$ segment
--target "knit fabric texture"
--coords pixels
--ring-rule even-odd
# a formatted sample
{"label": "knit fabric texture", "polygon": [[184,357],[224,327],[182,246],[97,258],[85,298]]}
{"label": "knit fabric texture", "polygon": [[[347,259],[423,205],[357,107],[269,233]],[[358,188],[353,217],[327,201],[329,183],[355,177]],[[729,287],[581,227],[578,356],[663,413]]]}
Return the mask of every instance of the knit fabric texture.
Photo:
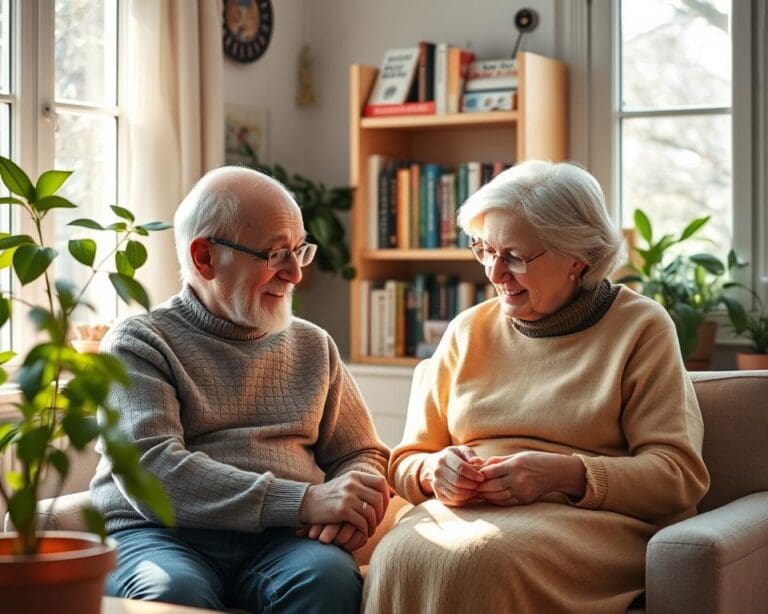
{"label": "knit fabric texture", "polygon": [[[307,488],[352,470],[384,475],[389,451],[377,437],[369,413],[330,336],[321,328],[294,316],[285,332],[263,336],[208,313],[189,287],[147,315],[132,316],[111,328],[100,348],[123,361],[133,382],[130,387],[113,387],[108,404],[120,411],[120,426],[139,448],[142,465],[159,478],[174,504],[178,526],[257,532],[272,526],[299,526],[299,509]],[[128,495],[121,483],[112,475],[110,461],[102,455],[90,488],[94,505],[104,513],[108,531],[156,524],[145,505]]]}

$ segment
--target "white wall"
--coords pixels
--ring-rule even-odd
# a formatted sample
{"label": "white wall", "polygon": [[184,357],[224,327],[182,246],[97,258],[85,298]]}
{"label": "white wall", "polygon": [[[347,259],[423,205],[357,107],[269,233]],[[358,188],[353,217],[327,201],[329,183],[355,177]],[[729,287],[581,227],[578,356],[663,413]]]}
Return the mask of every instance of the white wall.
{"label": "white wall", "polygon": [[[227,60],[225,66],[225,101],[269,109],[269,159],[330,185],[346,184],[349,179],[348,75],[350,63],[379,65],[385,49],[412,46],[420,40],[444,41],[471,47],[481,57],[503,57],[511,53],[517,34],[513,21],[515,12],[524,7],[534,8],[540,15],[539,29],[524,38],[521,49],[553,56],[555,48],[555,11],[557,0],[384,0],[274,0],[275,30],[270,46],[264,56],[254,64],[241,66]],[[313,277],[311,286],[302,292],[303,316],[325,327],[336,339],[343,354],[348,354],[349,287],[344,281],[322,274]],[[295,104],[298,54],[304,41],[309,44],[314,62],[314,82],[317,101],[313,106],[301,108]]]}

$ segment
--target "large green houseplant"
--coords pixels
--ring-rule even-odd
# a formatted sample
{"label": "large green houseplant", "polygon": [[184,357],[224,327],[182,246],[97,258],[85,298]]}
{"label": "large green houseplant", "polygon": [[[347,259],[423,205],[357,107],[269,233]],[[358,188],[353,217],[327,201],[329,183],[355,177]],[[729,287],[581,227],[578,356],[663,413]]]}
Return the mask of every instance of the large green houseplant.
{"label": "large green houseplant", "polygon": [[[0,199],[0,203],[21,209],[31,219],[35,237],[27,234],[0,234],[0,269],[12,268],[21,286],[40,280],[44,285],[44,304],[31,304],[19,297],[0,293],[0,327],[9,322],[14,303],[25,306],[38,334],[26,355],[20,358],[15,376],[21,399],[15,404],[20,418],[0,425],[0,453],[14,455],[19,470],[5,472],[0,481],[0,495],[6,504],[15,529],[14,553],[34,556],[39,550],[36,509],[44,478],[50,474],[62,483],[70,470],[70,450],[82,450],[96,439],[101,437],[106,455],[111,459],[113,471],[128,493],[145,503],[162,523],[173,524],[173,511],[170,501],[156,477],[141,467],[136,447],[118,428],[118,411],[106,404],[110,387],[115,384],[130,385],[129,378],[120,361],[107,354],[77,352],[69,342],[75,309],[89,307],[84,298],[86,289],[97,274],[107,274],[118,295],[126,303],[135,301],[148,310],[149,302],[145,289],[134,279],[135,271],[147,261],[147,251],[139,239],[170,226],[160,222],[137,224],[131,212],[119,206],[111,207],[118,220],[106,226],[87,218],[75,219],[68,225],[116,235],[114,246],[108,254],[97,257],[97,243],[91,238],[73,239],[68,242],[69,256],[92,271],[86,282],[80,289],[65,279],[52,280],[50,268],[56,259],[64,256],[44,244],[43,223],[53,209],[77,207],[56,193],[72,173],[54,170],[43,173],[35,183],[11,160],[0,156],[0,178],[11,195]],[[104,537],[104,523],[97,511],[91,508],[84,516],[88,529]],[[5,364],[16,355],[5,347],[0,355],[0,363]],[[8,379],[7,371],[0,368],[0,384]],[[103,271],[109,262],[115,262],[112,272]]]}
{"label": "large green houseplant", "polygon": [[690,222],[678,236],[667,234],[655,238],[652,225],[647,215],[639,209],[634,212],[635,230],[644,243],[631,249],[637,254],[638,263],[630,262],[626,265],[634,272],[620,279],[620,283],[637,284],[641,293],[659,302],[668,312],[674,321],[682,354],[685,359],[693,353],[699,341],[699,332],[707,314],[722,306],[736,319],[743,313],[743,308],[739,302],[727,294],[728,290],[742,285],[730,279],[730,272],[748,266],[738,258],[733,250],[729,251],[727,265],[712,254],[702,252],[687,256],[676,253],[674,247],[691,240],[710,220],[709,216],[698,218]]}

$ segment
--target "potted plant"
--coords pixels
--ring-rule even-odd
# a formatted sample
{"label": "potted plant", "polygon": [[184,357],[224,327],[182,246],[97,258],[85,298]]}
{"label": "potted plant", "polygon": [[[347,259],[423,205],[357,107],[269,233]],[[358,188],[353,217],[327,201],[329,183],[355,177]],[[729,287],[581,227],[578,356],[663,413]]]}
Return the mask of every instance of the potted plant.
{"label": "potted plant", "polygon": [[736,361],[738,369],[768,369],[768,315],[765,311],[764,305],[757,295],[753,293],[758,309],[756,313],[750,313],[743,309],[729,314],[730,320],[735,333],[750,340],[751,352],[737,352]]}
{"label": "potted plant", "polygon": [[741,304],[726,293],[728,289],[743,286],[730,280],[731,271],[748,266],[731,250],[728,255],[727,265],[713,255],[706,253],[697,253],[689,256],[673,255],[670,249],[693,238],[709,221],[709,216],[698,218],[689,223],[678,237],[666,234],[655,240],[652,225],[647,215],[639,208],[634,215],[635,228],[638,236],[644,241],[644,245],[631,248],[637,255],[638,263],[629,262],[626,266],[634,272],[621,278],[618,282],[636,284],[641,293],[657,301],[667,310],[674,321],[681,351],[689,369],[707,369],[711,358],[717,323],[706,320],[706,315],[723,305],[735,317],[744,310]]}
{"label": "potted plant", "polygon": [[248,166],[263,172],[279,181],[293,193],[301,210],[304,226],[310,234],[312,241],[318,245],[317,258],[318,265],[321,270],[342,275],[345,280],[355,278],[356,271],[350,264],[350,253],[344,226],[339,216],[339,212],[351,210],[355,188],[349,187],[340,187],[328,188],[322,183],[317,183],[299,174],[290,174],[280,165],[270,165],[260,162],[256,154],[247,141],[239,142],[240,154],[249,159]]}
{"label": "potted plant", "polygon": [[[16,531],[0,538],[0,605],[7,611],[99,612],[105,574],[115,565],[114,542],[106,538],[103,520],[95,509],[86,510],[84,521],[98,537],[87,534],[38,532],[36,509],[43,480],[48,476],[62,484],[70,468],[70,450],[82,450],[98,437],[126,491],[147,504],[160,522],[173,524],[173,507],[158,480],[139,465],[139,454],[131,441],[117,428],[118,412],[106,404],[110,388],[115,382],[127,386],[130,382],[121,362],[109,355],[75,350],[69,342],[74,311],[89,308],[83,296],[92,279],[113,259],[115,270],[107,275],[123,302],[135,301],[148,310],[150,302],[144,289],[134,278],[135,271],[147,261],[147,248],[137,239],[170,226],[160,222],[136,224],[133,213],[119,206],[111,207],[118,220],[106,227],[91,219],[79,218],[69,225],[115,234],[114,248],[97,262],[97,244],[91,238],[75,239],[68,242],[68,255],[92,271],[81,289],[66,280],[53,280],[48,268],[60,254],[44,244],[42,229],[46,217],[53,209],[77,207],[56,193],[72,173],[54,170],[43,173],[34,185],[25,172],[9,159],[0,156],[0,178],[12,196],[0,198],[0,203],[20,208],[31,219],[36,237],[25,234],[0,234],[0,268],[12,267],[21,287],[39,279],[45,285],[44,304],[32,304],[12,295],[0,294],[0,327],[9,321],[13,303],[25,304],[39,336],[20,362],[15,378],[19,388],[18,420],[0,424],[0,454],[13,455],[17,469],[5,472],[0,481],[0,496],[4,500]],[[0,365],[9,362],[16,354],[6,348],[0,355]],[[0,367],[0,384],[8,379],[7,371]],[[74,593],[81,588],[88,592],[83,595]]]}

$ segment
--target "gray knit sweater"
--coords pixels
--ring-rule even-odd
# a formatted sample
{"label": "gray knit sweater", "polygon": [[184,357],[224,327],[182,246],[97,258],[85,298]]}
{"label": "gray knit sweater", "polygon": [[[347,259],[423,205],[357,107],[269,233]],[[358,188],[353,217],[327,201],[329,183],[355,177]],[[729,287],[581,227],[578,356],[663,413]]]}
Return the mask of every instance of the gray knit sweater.
{"label": "gray knit sweater", "polygon": [[[317,326],[295,317],[286,331],[263,337],[208,313],[188,286],[182,292],[150,313],[126,319],[111,329],[100,348],[124,361],[134,383],[130,388],[116,387],[110,395],[110,405],[120,411],[121,426],[140,449],[142,464],[161,480],[175,507],[178,526],[258,532],[269,526],[298,526],[299,508],[307,487],[354,469],[384,475],[389,452],[377,436],[364,403],[330,336]],[[91,484],[91,496],[106,518],[108,532],[152,524],[152,516],[141,503],[129,497],[113,478],[108,460],[102,456]]]}

